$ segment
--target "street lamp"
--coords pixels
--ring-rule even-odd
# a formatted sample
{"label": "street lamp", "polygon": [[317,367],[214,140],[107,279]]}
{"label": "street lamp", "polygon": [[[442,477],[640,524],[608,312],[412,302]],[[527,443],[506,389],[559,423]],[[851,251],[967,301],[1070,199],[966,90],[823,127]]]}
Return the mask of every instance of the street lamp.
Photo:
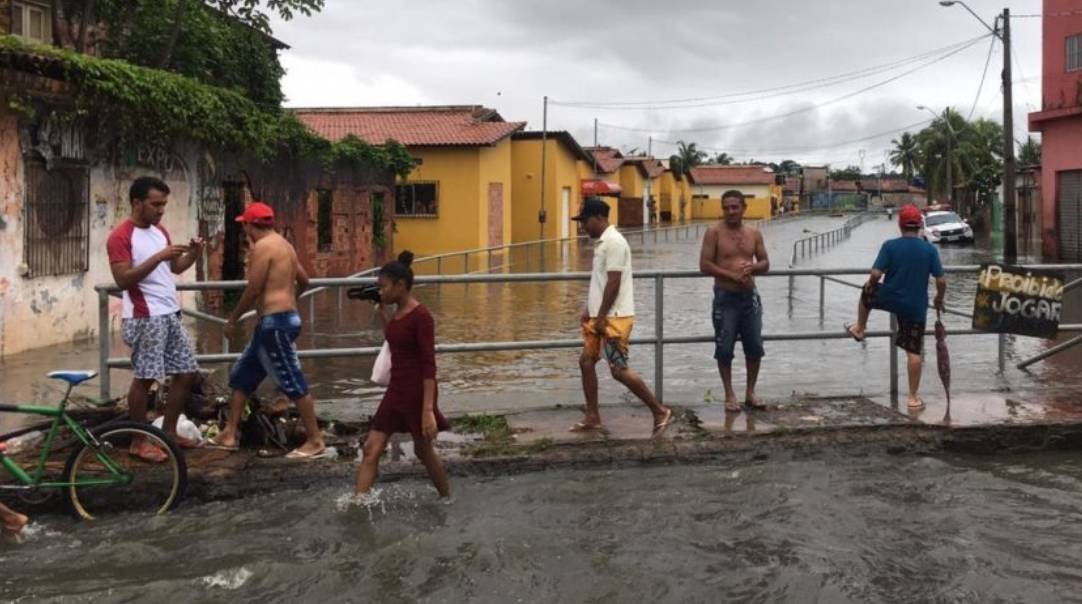
{"label": "street lamp", "polygon": [[[953,167],[952,150],[952,139],[957,139],[957,134],[950,123],[949,116],[949,107],[944,110],[942,117],[947,127],[949,134],[947,138],[946,167],[946,180],[947,202],[953,210],[953,184],[952,171]],[[936,118],[941,117],[925,105],[918,105],[916,109],[927,111]]]}
{"label": "street lamp", "polygon": [[1012,263],[1017,260],[1016,221],[1016,185],[1015,181],[1016,167],[1014,147],[1012,74],[1011,67],[1010,11],[1005,7],[997,19],[1002,25],[1000,30],[989,24],[978,15],[962,0],[940,0],[939,4],[948,8],[957,4],[962,6],[986,28],[1002,41],[1004,50],[1003,55],[1004,62],[1002,72],[1003,110],[1003,123],[1004,137],[1003,146],[1004,168],[1003,190],[1004,194],[1003,204],[1004,216],[1004,262]]}

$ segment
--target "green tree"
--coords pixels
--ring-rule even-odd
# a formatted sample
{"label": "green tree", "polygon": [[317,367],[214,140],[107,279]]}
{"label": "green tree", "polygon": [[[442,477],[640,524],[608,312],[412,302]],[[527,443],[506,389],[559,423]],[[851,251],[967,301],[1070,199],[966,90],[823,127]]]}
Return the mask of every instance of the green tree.
{"label": "green tree", "polygon": [[892,165],[900,168],[907,182],[911,182],[917,171],[918,167],[921,163],[920,148],[915,136],[909,132],[903,132],[899,139],[892,139],[891,143],[894,147],[890,152],[889,158]]}
{"label": "green tree", "polygon": [[730,155],[724,152],[719,152],[712,158],[711,163],[719,165],[733,165],[734,159]]}
{"label": "green tree", "polygon": [[[935,196],[945,199],[957,199],[960,192],[971,191],[978,206],[989,203],[1002,178],[1003,168],[1001,147],[1002,127],[998,123],[982,119],[969,123],[960,113],[948,108],[944,116],[940,116],[915,136],[919,146],[920,169],[926,183],[929,199]],[[946,177],[949,162],[954,194],[948,195]]]}
{"label": "green tree", "polygon": [[780,173],[791,175],[796,175],[800,173],[802,167],[799,163],[791,159],[787,159],[780,162],[777,166],[776,171]]}
{"label": "green tree", "polygon": [[1042,147],[1040,142],[1036,140],[1031,136],[1027,136],[1026,142],[1021,145],[1019,151],[1018,158],[1020,165],[1026,166],[1037,165],[1041,164]]}
{"label": "green tree", "polygon": [[168,70],[214,85],[241,90],[258,104],[278,107],[283,99],[279,82],[283,72],[277,56],[278,44],[270,36],[270,16],[277,15],[286,21],[299,14],[310,15],[322,9],[325,0],[51,0],[54,42],[58,46],[84,52],[92,50],[103,57],[120,59],[136,65]]}
{"label": "green tree", "polygon": [[835,170],[831,170],[830,177],[833,180],[844,180],[853,181],[860,180],[861,176],[862,176],[860,166],[850,165],[843,169]]}
{"label": "green tree", "polygon": [[697,144],[693,142],[689,143],[681,140],[677,142],[678,147],[677,154],[684,169],[689,169],[701,165],[708,157],[707,153],[697,148]]}

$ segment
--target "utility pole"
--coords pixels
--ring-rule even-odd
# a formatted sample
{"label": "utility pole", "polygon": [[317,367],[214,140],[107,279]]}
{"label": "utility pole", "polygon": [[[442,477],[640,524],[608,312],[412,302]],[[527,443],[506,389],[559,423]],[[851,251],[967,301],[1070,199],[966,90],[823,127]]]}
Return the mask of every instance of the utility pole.
{"label": "utility pole", "polygon": [[546,165],[547,137],[547,112],[548,98],[547,95],[543,97],[543,116],[542,139],[540,181],[540,207],[538,216],[539,224],[539,240],[544,240],[544,228],[546,220],[545,203]]}
{"label": "utility pole", "polygon": [[593,152],[592,155],[593,159],[593,166],[594,176],[597,177],[597,160],[598,138],[598,118],[594,117],[594,122]]}
{"label": "utility pole", "polygon": [[1003,184],[1004,198],[1003,202],[1004,214],[1004,263],[1014,263],[1017,259],[1016,222],[1016,165],[1014,147],[1013,116],[1013,104],[1011,58],[1010,17],[1009,8],[1004,8],[1002,16],[1002,39],[1004,51],[1004,65],[1002,73],[1004,146],[1004,180]]}
{"label": "utility pole", "polygon": [[[652,183],[648,170],[645,185],[645,195],[643,203],[644,226],[652,221],[652,214],[650,211],[650,206],[652,191]],[[652,134],[648,139],[647,158],[652,157]],[[644,162],[644,169],[646,166],[646,162]]]}
{"label": "utility pole", "polygon": [[948,129],[946,159],[946,200],[951,209],[955,210],[953,203],[953,169],[952,140],[954,137],[954,132],[949,120],[950,115],[949,113],[950,109],[949,106],[944,110],[943,118]]}

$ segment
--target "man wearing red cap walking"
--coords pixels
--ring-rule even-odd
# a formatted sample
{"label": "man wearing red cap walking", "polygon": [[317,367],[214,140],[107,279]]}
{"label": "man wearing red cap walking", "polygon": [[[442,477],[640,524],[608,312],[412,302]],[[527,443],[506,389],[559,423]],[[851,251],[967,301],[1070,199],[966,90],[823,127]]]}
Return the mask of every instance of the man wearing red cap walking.
{"label": "man wearing red cap walking", "polygon": [[942,311],[946,289],[946,281],[937,248],[919,237],[924,218],[916,206],[909,204],[901,208],[899,215],[900,237],[887,241],[882,245],[860,299],[857,324],[845,327],[850,336],[859,342],[863,341],[871,308],[880,309],[896,315],[898,323],[896,345],[906,351],[908,363],[908,407],[915,410],[924,406],[918,394],[923,362],[922,354],[928,303],[928,277],[934,277],[937,291],[933,307]]}
{"label": "man wearing red cap walking", "polygon": [[314,459],[325,455],[325,446],[316,418],[313,398],[310,393],[296,353],[295,342],[300,333],[301,321],[297,309],[297,297],[307,288],[309,280],[291,244],[274,230],[274,210],[262,202],[253,202],[236,221],[242,223],[251,243],[247,271],[247,285],[229,320],[229,328],[235,328],[242,315],[254,305],[258,313],[258,320],[250,342],[231,371],[229,382],[233,392],[227,426],[209,446],[234,451],[239,446],[238,427],[245,404],[263,380],[269,375],[281,391],[297,405],[305,429],[306,443],[288,454],[287,458]]}

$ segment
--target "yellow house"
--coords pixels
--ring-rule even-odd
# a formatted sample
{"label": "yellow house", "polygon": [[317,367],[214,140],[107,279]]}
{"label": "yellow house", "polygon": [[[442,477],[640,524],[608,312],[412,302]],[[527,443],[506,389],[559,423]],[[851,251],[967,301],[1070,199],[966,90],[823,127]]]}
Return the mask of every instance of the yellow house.
{"label": "yellow house", "polygon": [[658,197],[659,217],[660,222],[680,223],[690,219],[690,191],[686,174],[681,174],[666,168],[664,173],[659,177],[659,193]]}
{"label": "yellow house", "polygon": [[[565,239],[578,235],[578,228],[570,218],[577,214],[583,195],[583,183],[593,178],[591,166],[593,159],[566,130],[544,133],[545,165],[544,203],[542,208],[541,196],[542,132],[522,131],[511,136],[512,188],[512,226],[511,241],[516,243],[544,239]],[[545,221],[539,219],[543,208]]]}
{"label": "yellow house", "polygon": [[[593,160],[588,166],[580,166],[580,172],[584,180],[584,189],[589,184],[587,195],[599,195],[610,207],[609,222],[620,227],[628,226],[625,222],[625,215],[629,215],[631,224],[635,226],[641,225],[641,211],[642,201],[641,197],[632,201],[625,200],[626,194],[621,183],[624,158],[616,148],[602,147],[585,148]],[[626,213],[621,211],[621,206],[632,206]],[[638,216],[637,223],[634,216]],[[633,209],[637,205],[638,209]]]}
{"label": "yellow house", "polygon": [[691,199],[691,218],[696,219],[716,219],[722,217],[721,197],[725,191],[734,189],[741,191],[747,202],[747,211],[745,217],[751,219],[769,219],[780,203],[782,194],[781,186],[775,183],[775,174],[768,168],[757,166],[734,166],[709,165],[692,168],[689,172]]}
{"label": "yellow house", "polygon": [[398,141],[420,160],[420,164],[396,187],[394,251],[409,249],[419,256],[504,245],[512,242],[512,135],[524,128],[525,122],[506,122],[495,110],[477,106],[412,107],[308,108],[294,110],[299,118],[310,128],[327,139],[335,141],[352,134],[371,144],[380,144],[389,139]]}

